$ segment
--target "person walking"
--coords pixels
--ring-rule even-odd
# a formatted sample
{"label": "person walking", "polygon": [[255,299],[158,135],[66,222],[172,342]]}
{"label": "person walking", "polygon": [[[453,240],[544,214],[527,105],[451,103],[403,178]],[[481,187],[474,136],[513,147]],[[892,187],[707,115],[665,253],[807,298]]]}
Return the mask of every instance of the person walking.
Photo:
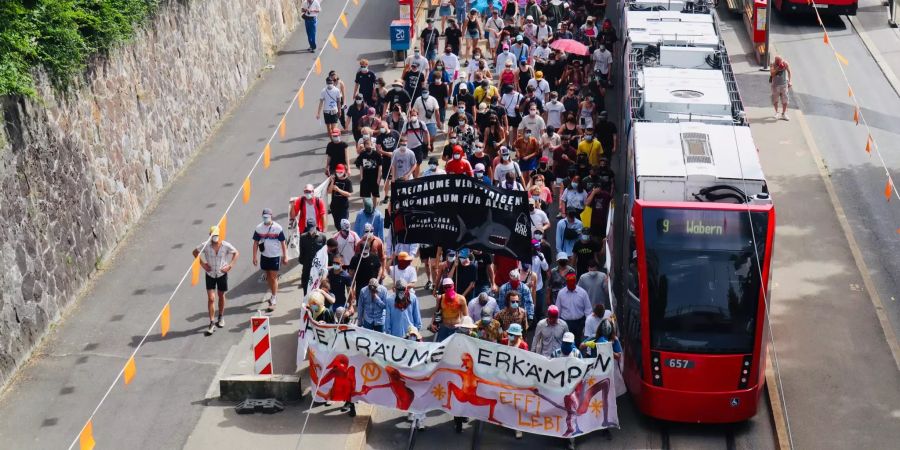
{"label": "person walking", "polygon": [[506,330],[514,324],[518,324],[524,330],[529,330],[526,310],[520,306],[521,295],[515,291],[511,291],[506,294],[505,304],[507,306],[495,315],[503,330]]}
{"label": "person walking", "polygon": [[577,278],[576,274],[570,273],[566,277],[566,288],[559,291],[555,303],[559,310],[559,315],[561,319],[565,321],[570,331],[575,334],[578,342],[580,342],[584,328],[586,317],[592,314],[592,306],[587,293],[584,289],[577,285]]}
{"label": "person walking", "polygon": [[400,279],[395,282],[395,292],[388,297],[384,332],[393,336],[404,338],[409,334],[410,327],[414,327],[417,332],[421,327],[421,316],[418,301],[413,288]]}
{"label": "person walking", "polygon": [[264,208],[262,212],[262,222],[256,226],[253,236],[253,247],[252,264],[261,268],[265,273],[267,282],[271,295],[267,301],[269,306],[266,311],[273,312],[277,303],[276,295],[278,290],[278,275],[281,264],[286,264],[287,246],[282,226],[273,220],[271,208]]}
{"label": "person walking", "polygon": [[361,239],[358,233],[351,230],[351,224],[348,219],[342,219],[339,224],[339,230],[331,237],[336,241],[338,248],[337,254],[341,257],[343,261],[349,262],[355,255],[355,249],[357,244]]}
{"label": "person walking", "polygon": [[303,0],[301,9],[302,17],[304,20],[305,28],[309,45],[309,52],[311,53],[315,52],[317,46],[316,42],[317,22],[317,17],[321,10],[321,6],[319,0]]}
{"label": "person walking", "polygon": [[[463,323],[463,319],[469,315],[466,301],[464,297],[455,291],[453,279],[448,278],[444,278],[441,284],[444,292],[441,296],[438,305],[438,311],[435,315],[436,320],[439,316],[440,320],[432,324],[431,328],[433,332],[437,332],[436,341],[442,341],[457,331],[457,325]],[[471,323],[471,317],[468,322]]]}
{"label": "person walking", "polygon": [[309,220],[313,220],[314,225],[321,231],[325,230],[325,224],[327,208],[324,201],[320,198],[315,196],[315,187],[311,184],[306,184],[304,188],[303,196],[297,198],[292,207],[290,214],[291,221],[295,220],[299,231],[305,230],[305,225]]}
{"label": "person walking", "polygon": [[322,232],[317,229],[314,219],[308,218],[305,225],[305,232],[300,236],[299,243],[299,254],[298,261],[302,266],[302,270],[301,281],[304,295],[308,294],[307,287],[310,279],[311,267],[317,253],[326,243],[327,238]]}
{"label": "person walking", "polygon": [[[789,120],[786,114],[788,103],[788,91],[792,86],[792,76],[790,67],[786,60],[780,56],[776,56],[773,63],[770,67],[770,80],[772,95],[772,100],[775,111],[775,119]],[[780,100],[782,107],[782,112],[778,113],[778,106]]]}
{"label": "person walking", "polygon": [[333,78],[326,78],[326,86],[322,91],[320,95],[320,99],[316,115],[316,120],[319,120],[324,111],[324,120],[326,127],[326,132],[330,135],[333,129],[337,129],[340,113],[340,106],[342,102],[342,93],[334,84]]}
{"label": "person walking", "polygon": [[387,290],[384,286],[380,285],[377,278],[369,279],[367,288],[360,290],[358,301],[358,309],[360,321],[360,325],[364,328],[380,332],[384,331],[387,303],[389,295]]}
{"label": "person walking", "polygon": [[532,345],[533,351],[546,357],[550,357],[556,351],[561,348],[564,334],[569,332],[566,322],[559,320],[559,310],[554,304],[548,308],[547,317],[538,322],[533,339]]}
{"label": "person walking", "polygon": [[330,207],[331,213],[335,227],[337,228],[341,222],[349,218],[349,211],[350,205],[349,200],[353,190],[352,182],[347,173],[347,169],[343,164],[339,164],[336,168],[334,175],[329,178],[329,183],[327,191],[331,196]]}
{"label": "person walking", "polygon": [[[193,256],[199,259],[200,264],[206,273],[205,277],[208,303],[208,310],[210,322],[206,334],[211,336],[217,327],[221,328],[225,326],[224,316],[226,293],[228,289],[228,275],[237,260],[239,253],[232,244],[220,239],[220,230],[218,226],[211,226],[209,233],[209,242],[201,244],[193,250]],[[218,315],[214,316],[217,296],[218,298]]]}

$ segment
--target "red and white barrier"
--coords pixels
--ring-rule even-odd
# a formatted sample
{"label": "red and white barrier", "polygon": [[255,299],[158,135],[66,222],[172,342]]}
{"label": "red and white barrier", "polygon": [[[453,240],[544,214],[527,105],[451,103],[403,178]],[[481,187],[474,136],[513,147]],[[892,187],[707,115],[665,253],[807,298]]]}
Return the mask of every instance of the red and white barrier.
{"label": "red and white barrier", "polygon": [[258,375],[273,375],[271,348],[269,317],[252,317],[251,322],[253,341],[254,367],[254,373]]}

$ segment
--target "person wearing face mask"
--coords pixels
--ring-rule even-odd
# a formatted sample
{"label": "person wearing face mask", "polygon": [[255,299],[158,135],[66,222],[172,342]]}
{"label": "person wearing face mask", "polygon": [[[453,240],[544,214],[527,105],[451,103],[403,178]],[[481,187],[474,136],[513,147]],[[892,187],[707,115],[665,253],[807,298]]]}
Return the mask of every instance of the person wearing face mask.
{"label": "person wearing face mask", "polygon": [[506,331],[506,336],[502,338],[500,342],[502,345],[506,345],[528,351],[529,347],[523,336],[524,331],[521,325],[517,323],[512,323]]}
{"label": "person wearing face mask", "polygon": [[311,319],[321,324],[335,324],[335,318],[331,310],[325,306],[325,299],[322,293],[318,292],[314,292],[309,295],[305,307],[309,312]]}
{"label": "person wearing face mask", "polygon": [[433,156],[429,158],[427,167],[422,173],[422,177],[427,177],[429,176],[445,174],[446,173],[443,169],[439,167],[439,162],[437,158]]}
{"label": "person wearing face mask", "polygon": [[290,212],[290,217],[291,223],[297,225],[299,231],[303,231],[303,226],[311,219],[315,225],[320,231],[325,229],[325,220],[327,208],[323,199],[315,196],[315,187],[311,184],[307,184],[304,188],[303,195],[295,199]]}
{"label": "person wearing face mask", "polygon": [[[569,209],[573,209],[578,217],[586,206],[587,193],[582,185],[580,177],[576,175],[572,177],[568,187],[565,189],[560,197],[559,210],[568,212]],[[577,238],[577,236],[572,236],[572,239]]]}
{"label": "person wearing face mask", "polygon": [[489,185],[491,184],[490,177],[485,171],[484,163],[476,163],[473,169],[473,175],[477,181]]}
{"label": "person wearing face mask", "polygon": [[305,295],[307,292],[307,288],[313,261],[317,252],[326,244],[327,237],[317,229],[314,218],[308,218],[305,224],[305,229],[304,233],[300,235],[299,246],[299,253],[298,262],[303,266],[302,270],[301,283]]}
{"label": "person wearing face mask", "polygon": [[451,53],[455,55],[460,55],[463,32],[459,26],[460,22],[453,18],[448,20],[448,25],[444,29],[445,45],[451,49]]}
{"label": "person wearing face mask", "polygon": [[575,336],[575,342],[580,342],[584,328],[586,317],[592,314],[593,308],[587,293],[584,289],[577,285],[577,278],[576,274],[570,273],[566,277],[566,287],[559,291],[556,298],[555,303],[559,310],[559,317],[566,322],[569,329]]}
{"label": "person wearing face mask", "polygon": [[364,100],[362,94],[356,94],[353,104],[347,109],[346,114],[351,120],[351,128],[354,138],[354,142],[359,141],[362,136],[362,125],[363,119],[368,115],[369,107]]}
{"label": "person wearing face mask", "polygon": [[414,101],[420,96],[423,88],[427,79],[427,74],[422,69],[427,70],[428,65],[422,66],[415,61],[411,66],[409,71],[403,76],[404,85],[404,89],[411,99]]}
{"label": "person wearing face mask", "polygon": [[[502,116],[492,112],[491,113],[479,114],[479,117],[487,117],[487,125],[483,133],[484,137],[482,144],[486,153],[492,158],[496,156],[505,143],[507,138],[506,128],[503,124],[504,122],[499,118]],[[493,162],[490,166],[493,168]],[[505,113],[502,117],[505,117]]]}
{"label": "person wearing face mask", "polygon": [[510,291],[505,295],[504,302],[506,306],[501,309],[496,315],[496,319],[503,330],[508,330],[513,324],[518,325],[524,330],[528,331],[529,322],[526,310],[522,306],[521,296],[519,292],[515,291]]}
{"label": "person wearing face mask", "polygon": [[562,338],[560,348],[554,351],[550,356],[551,359],[556,358],[570,357],[573,358],[582,359],[582,356],[579,350],[575,344],[577,337],[573,332],[565,332]]}
{"label": "person wearing face mask", "polygon": [[498,185],[508,181],[506,176],[510,173],[515,181],[521,181],[524,186],[524,180],[522,177],[522,172],[517,162],[513,161],[512,162],[510,149],[504,146],[500,148],[500,149],[498,158],[494,161],[493,174],[495,183]]}
{"label": "person wearing face mask", "polygon": [[[432,140],[436,137],[438,129],[438,124],[442,123],[441,110],[439,101],[430,95],[430,91],[426,89],[422,91],[422,95],[413,102],[414,109],[418,118],[423,120],[429,135]],[[411,116],[411,121],[414,119]]]}
{"label": "person wearing face mask", "polygon": [[[350,274],[353,281],[351,288],[351,295],[353,299],[358,299],[360,291],[366,286],[365,280],[373,278],[379,280],[383,278],[384,274],[383,242],[369,231],[361,236],[361,240],[357,244],[354,257],[350,261],[348,268]],[[367,226],[371,231],[371,224]]]}
{"label": "person wearing face mask", "polygon": [[367,198],[363,200],[363,208],[357,212],[353,228],[354,232],[361,236],[365,233],[366,225],[371,226],[375,237],[381,240],[384,238],[384,217],[382,213],[374,207],[374,204],[371,199]]}
{"label": "person wearing face mask", "polygon": [[601,305],[609,309],[611,306],[608,289],[609,279],[606,273],[600,270],[600,265],[596,260],[588,261],[588,271],[579,277],[578,285],[587,291],[590,300],[593,305]]}
{"label": "person wearing face mask", "polygon": [[329,183],[327,191],[331,196],[330,207],[334,225],[337,229],[338,224],[349,217],[349,199],[353,191],[352,183],[343,164],[339,164],[336,168],[333,176],[329,178]]}
{"label": "person wearing face mask", "polygon": [[469,118],[465,116],[459,117],[459,122],[454,131],[456,132],[459,142],[466,154],[470,159],[475,150],[476,143],[480,143],[480,141],[476,129],[469,124]]}
{"label": "person wearing face mask", "polygon": [[532,175],[532,188],[537,188],[538,192],[537,193],[538,198],[541,202],[541,207],[546,212],[553,201],[553,190],[551,189],[554,175],[551,170],[547,167],[547,163],[549,160],[546,156],[540,157],[538,168]]}
{"label": "person wearing face mask", "polygon": [[414,257],[409,253],[404,251],[398,252],[396,263],[391,268],[390,273],[391,279],[397,282],[402,282],[407,287],[411,289],[415,289],[415,285],[417,278],[417,274],[416,267],[412,264]]}
{"label": "person wearing face mask", "polygon": [[389,120],[389,125],[396,130],[402,130],[402,124],[395,126],[396,122],[403,119],[403,113],[411,102],[411,98],[407,92],[403,89],[404,84],[403,81],[398,79],[393,82],[390,89],[386,94],[384,100],[388,110],[392,111],[392,115],[396,110],[396,116],[394,116],[393,120]]}
{"label": "person wearing face mask", "polygon": [[465,107],[464,111],[467,115],[468,123],[473,126],[477,117],[477,102],[472,94],[475,88],[474,84],[467,82],[460,82],[456,84],[455,100],[458,108],[461,103]]}
{"label": "person wearing face mask", "polygon": [[512,53],[508,44],[503,44],[501,53],[497,55],[495,63],[495,76],[499,77],[504,69],[508,66],[513,67],[517,61],[515,57]]}
{"label": "person wearing face mask", "polygon": [[592,232],[590,228],[583,228],[578,240],[574,245],[572,253],[574,254],[576,274],[580,276],[588,271],[588,264],[595,260],[599,261],[603,260],[603,256],[604,247],[602,243],[592,238]]}
{"label": "person wearing face mask", "polygon": [[560,219],[556,226],[556,248],[557,252],[564,252],[571,255],[583,228],[583,223],[577,218],[579,214],[577,209],[573,207],[568,207],[564,218]]}
{"label": "person wearing face mask", "polygon": [[448,133],[448,138],[447,143],[444,147],[441,156],[441,160],[446,163],[452,159],[453,152],[453,148],[459,145],[459,140],[455,129],[451,128],[451,129]]}
{"label": "person wearing face mask", "polygon": [[[352,283],[352,279],[348,271],[343,266],[345,261],[350,261],[350,259],[344,260],[342,256],[337,255],[329,267],[327,278],[330,287],[330,291],[334,298],[334,303],[331,305],[334,312],[337,313],[340,308],[348,307],[347,294]],[[341,317],[340,313],[335,316]]]}
{"label": "person wearing face mask", "polygon": [[261,270],[265,271],[267,283],[271,293],[268,303],[268,312],[274,311],[277,301],[276,296],[278,288],[278,274],[281,264],[286,264],[287,247],[285,234],[280,224],[274,222],[271,209],[265,207],[262,212],[262,222],[256,226],[253,236],[253,249],[252,264],[256,267],[258,263]]}
{"label": "person wearing face mask", "polygon": [[386,310],[385,325],[384,332],[390,335],[403,338],[408,335],[411,326],[417,331],[421,328],[421,317],[419,304],[413,288],[401,280],[395,281],[394,292],[388,296]]}
{"label": "person wearing face mask", "polygon": [[484,144],[481,142],[475,142],[473,145],[473,153],[469,158],[470,164],[473,164],[473,169],[479,164],[483,165],[482,169],[483,175],[488,176],[487,184],[491,183],[493,165],[491,157],[484,152]]}
{"label": "person wearing face mask", "polygon": [[[554,91],[549,93],[549,101],[544,105],[545,111],[545,121],[549,129],[551,126],[554,130],[554,131],[562,126],[562,118],[565,111],[565,106],[558,99],[558,93]],[[556,145],[560,145],[558,142]]]}
{"label": "person wearing face mask", "polygon": [[437,50],[439,45],[440,31],[435,28],[433,24],[434,21],[431,17],[426,20],[426,26],[420,34],[420,45],[422,49],[425,49],[425,57],[429,62],[433,62],[436,58]]}
{"label": "person wearing face mask", "polygon": [[482,292],[469,301],[468,306],[469,315],[474,320],[475,320],[481,317],[481,311],[486,308],[496,314],[499,308],[495,299],[486,292]]}
{"label": "person wearing face mask", "polygon": [[[333,174],[337,166],[340,165],[348,166],[350,159],[349,148],[348,144],[341,139],[341,129],[333,129],[330,134],[330,140],[326,147],[326,156],[325,175],[330,176]],[[348,174],[349,176],[353,174]]]}
{"label": "person wearing face mask", "polygon": [[420,48],[416,47],[413,51],[413,53],[406,58],[404,68],[402,72],[401,78],[405,79],[408,72],[410,72],[414,64],[421,68],[429,67],[429,63],[427,59],[421,54]]}
{"label": "person wearing face mask", "polygon": [[534,314],[534,305],[531,291],[527,284],[521,280],[521,275],[518,269],[514,269],[509,272],[509,281],[500,286],[498,293],[498,307],[505,308],[507,304],[506,300],[508,292],[517,292],[521,301],[521,306],[526,312],[527,317],[529,321],[533,320]]}
{"label": "person wearing face mask", "polygon": [[379,183],[382,177],[383,157],[376,152],[371,138],[367,139],[364,138],[360,141],[364,144],[358,147],[360,151],[355,162],[361,174],[359,195],[362,199],[371,201],[374,204],[380,196],[380,190]]}
{"label": "person wearing face mask", "polygon": [[538,230],[544,232],[550,228],[551,224],[550,220],[546,213],[541,208],[541,203],[540,196],[533,193],[532,194],[529,199],[529,212],[532,224],[532,233]]}
{"label": "person wearing face mask", "polygon": [[460,63],[458,55],[448,41],[444,49],[444,53],[439,57],[439,61],[443,66],[449,77],[450,81],[455,81],[459,74]]}
{"label": "person wearing face mask", "polygon": [[359,59],[359,68],[355,76],[354,83],[354,96],[361,95],[366,103],[374,106],[377,102],[377,98],[375,90],[375,86],[378,78],[376,74],[369,68],[369,61],[365,59]]}
{"label": "person wearing face mask", "polygon": [[543,120],[537,114],[536,108],[532,106],[528,117],[524,120],[520,126],[520,137],[514,142],[513,146],[516,150],[517,162],[519,163],[522,172],[523,184],[529,183],[531,174],[537,167],[541,149],[539,141],[535,136],[540,136],[539,132],[533,133],[530,127],[526,124],[526,120],[530,118],[538,121],[538,124],[543,125]]}
{"label": "person wearing face mask", "polygon": [[361,326],[366,329],[380,332],[384,331],[386,315],[386,311],[389,299],[389,293],[385,287],[381,285],[375,277],[368,280],[366,288],[360,290],[358,297],[358,303],[359,321]]}
{"label": "person wearing face mask", "polygon": [[[528,81],[527,87],[534,91],[535,97],[543,104],[549,100],[550,87],[548,81],[544,77],[543,71],[537,70],[535,74],[534,78]],[[545,127],[541,127],[542,130]]]}
{"label": "person wearing face mask", "polygon": [[439,299],[435,316],[436,320],[439,316],[439,322],[432,323],[432,331],[437,331],[436,341],[440,342],[456,332],[456,325],[463,323],[463,318],[469,315],[466,301],[464,297],[455,291],[453,280],[450,278],[444,278],[441,283],[443,292]]}
{"label": "person wearing face mask", "polygon": [[[209,324],[206,334],[211,335],[217,327],[221,328],[225,326],[224,316],[226,293],[228,289],[228,274],[234,266],[238,257],[239,253],[233,245],[220,238],[220,230],[218,226],[212,226],[209,231],[209,241],[202,243],[194,249],[192,253],[194,258],[199,258],[200,266],[204,269],[208,304]],[[217,298],[218,300],[218,316],[215,316]]]}
{"label": "person wearing face mask", "polygon": [[351,229],[351,224],[348,219],[342,219],[338,226],[339,231],[338,231],[331,237],[338,243],[338,255],[342,257],[342,261],[348,261],[352,259],[355,253],[355,249],[357,244],[361,239],[359,235]]}
{"label": "person wearing face mask", "polygon": [[341,91],[336,87],[333,79],[326,77],[326,87],[322,90],[316,114],[316,120],[319,120],[324,111],[324,120],[326,127],[326,132],[328,133],[337,128],[340,112],[340,107],[343,102]]}
{"label": "person wearing face mask", "polygon": [[479,319],[476,324],[476,337],[482,340],[495,343],[499,343],[503,333],[500,322],[493,318],[494,312],[488,308],[482,308]]}
{"label": "person wearing face mask", "polygon": [[[570,333],[566,322],[559,320],[559,310],[555,305],[551,305],[548,309],[546,318],[539,321],[535,328],[535,333],[531,347],[535,353],[548,357],[561,348],[565,334]],[[572,343],[574,348],[574,335],[572,335]]]}
{"label": "person wearing face mask", "polygon": [[474,123],[474,119],[472,115],[467,112],[467,106],[465,102],[460,99],[457,103],[457,107],[453,114],[449,118],[447,123],[451,130],[459,126],[460,122],[463,121],[467,124],[471,124]]}
{"label": "person wearing face mask", "polygon": [[458,145],[453,145],[451,160],[446,163],[445,167],[447,174],[457,174],[469,176],[475,176],[471,165],[465,157],[462,147]]}
{"label": "person wearing face mask", "polygon": [[594,166],[599,165],[600,158],[604,156],[604,150],[600,141],[594,137],[594,130],[592,126],[585,128],[585,133],[582,140],[578,145],[577,154],[587,154],[590,166]]}

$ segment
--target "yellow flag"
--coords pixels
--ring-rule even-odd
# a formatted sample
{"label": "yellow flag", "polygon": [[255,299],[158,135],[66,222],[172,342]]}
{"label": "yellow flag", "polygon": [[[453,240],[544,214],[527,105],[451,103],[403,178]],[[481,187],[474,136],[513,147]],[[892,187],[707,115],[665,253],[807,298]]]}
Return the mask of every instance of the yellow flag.
{"label": "yellow flag", "polygon": [[164,307],[161,314],[160,322],[161,334],[164,338],[168,332],[170,328],[170,305],[168,302]]}
{"label": "yellow flag", "polygon": [[315,61],[314,67],[315,67],[316,74],[321,74],[322,69],[321,64],[320,58],[317,57]]}
{"label": "yellow flag", "polygon": [[279,134],[281,139],[284,139],[286,135],[286,118],[282,118],[282,121],[280,122],[279,129]]}
{"label": "yellow flag", "polygon": [[348,21],[345,13],[342,12],[340,16],[340,20],[345,28],[348,28]]}
{"label": "yellow flag", "polygon": [[335,37],[333,34],[334,33],[331,33],[328,38],[328,39],[331,44],[335,49],[339,49],[339,46]]}
{"label": "yellow flag", "polygon": [[244,180],[243,187],[243,203],[245,204],[249,203],[251,192],[251,185],[250,178],[248,177]]}
{"label": "yellow flag", "polygon": [[891,178],[888,178],[887,183],[886,181],[885,191],[884,193],[887,201],[891,201],[892,191],[892,187],[893,183]]}
{"label": "yellow flag", "polygon": [[264,149],[263,162],[263,166],[265,169],[269,168],[270,164],[271,156],[271,148],[270,144],[267,143]]}
{"label": "yellow flag", "polygon": [[844,65],[846,66],[849,65],[849,61],[840,53],[836,51],[835,50],[835,55],[840,62]]}
{"label": "yellow flag", "polygon": [[127,362],[125,366],[123,375],[124,379],[124,382],[127,386],[132,381],[135,375],[136,371],[135,361],[132,355]]}
{"label": "yellow flag", "polygon": [[82,430],[79,437],[80,450],[92,450],[95,445],[93,434],[92,420],[88,420],[85,426]]}
{"label": "yellow flag", "polygon": [[300,88],[298,92],[297,100],[299,109],[303,109],[305,102],[305,95],[304,88]]}
{"label": "yellow flag", "polygon": [[226,239],[227,227],[227,215],[223,215],[218,225],[220,233],[220,237],[221,241]]}
{"label": "yellow flag", "polygon": [[195,257],[192,264],[192,272],[191,285],[194,286],[199,283],[200,268],[201,268],[200,264],[199,257]]}

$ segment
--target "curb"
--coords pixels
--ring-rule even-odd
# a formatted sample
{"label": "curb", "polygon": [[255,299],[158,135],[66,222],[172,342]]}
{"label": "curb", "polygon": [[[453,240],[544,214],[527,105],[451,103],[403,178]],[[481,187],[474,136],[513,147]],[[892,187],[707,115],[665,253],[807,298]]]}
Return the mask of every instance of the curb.
{"label": "curb", "polygon": [[864,45],[875,61],[878,66],[897,95],[900,95],[900,80],[885,60],[882,54],[877,48],[872,40],[868,35],[867,31],[855,16],[848,16],[849,21],[854,30],[864,43]]}
{"label": "curb", "polygon": [[787,425],[785,413],[781,406],[781,399],[778,382],[774,374],[774,369],[767,351],[766,360],[766,371],[765,375],[766,381],[766,392],[768,397],[771,413],[771,422],[776,431],[774,436],[776,447],[781,450],[791,450],[791,442],[787,430]]}

